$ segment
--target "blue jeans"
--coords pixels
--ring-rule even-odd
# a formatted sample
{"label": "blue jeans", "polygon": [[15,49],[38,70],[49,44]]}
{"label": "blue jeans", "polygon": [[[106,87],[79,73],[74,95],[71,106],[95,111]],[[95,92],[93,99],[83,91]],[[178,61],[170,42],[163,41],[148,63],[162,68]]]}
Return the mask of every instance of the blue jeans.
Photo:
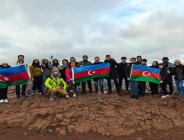
{"label": "blue jeans", "polygon": [[132,81],[131,79],[130,84],[130,88],[132,97],[133,96],[138,96],[138,90],[139,92],[138,87],[138,82],[136,81]]}
{"label": "blue jeans", "polygon": [[103,79],[101,78],[97,79],[95,79],[95,90],[98,91],[98,87],[100,86],[100,90],[103,91],[103,87],[104,89],[103,84]]}
{"label": "blue jeans", "polygon": [[176,80],[177,91],[179,95],[184,96],[184,81],[182,80]]}

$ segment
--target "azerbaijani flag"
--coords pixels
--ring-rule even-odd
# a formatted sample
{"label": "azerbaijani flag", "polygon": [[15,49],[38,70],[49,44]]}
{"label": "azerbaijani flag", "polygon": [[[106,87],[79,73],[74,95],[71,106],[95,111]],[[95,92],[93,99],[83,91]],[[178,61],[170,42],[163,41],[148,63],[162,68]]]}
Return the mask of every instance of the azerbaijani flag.
{"label": "azerbaijani flag", "polygon": [[110,64],[108,63],[100,63],[102,64],[98,64],[86,66],[77,67],[73,69],[73,74],[74,82],[76,83],[80,82],[84,82],[94,78],[99,78],[108,77],[110,70]]}
{"label": "azerbaijani flag", "polygon": [[11,86],[23,84],[27,83],[27,82],[29,78],[25,65],[22,65],[20,66],[8,68],[0,68],[0,88],[5,88],[9,86]]}
{"label": "azerbaijani flag", "polygon": [[160,74],[160,69],[158,68],[154,68],[146,66],[140,65],[134,65],[132,66],[131,75],[131,80],[136,81],[142,81],[149,82],[153,83],[160,84],[161,79]]}

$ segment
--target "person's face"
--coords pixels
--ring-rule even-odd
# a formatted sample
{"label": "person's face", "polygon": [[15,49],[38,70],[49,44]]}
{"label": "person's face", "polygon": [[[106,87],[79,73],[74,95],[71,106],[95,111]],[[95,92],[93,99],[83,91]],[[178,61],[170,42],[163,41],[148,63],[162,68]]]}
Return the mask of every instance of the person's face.
{"label": "person's face", "polygon": [[71,64],[70,64],[72,68],[75,67],[76,67],[75,64],[75,62],[71,62]]}
{"label": "person's face", "polygon": [[58,61],[57,60],[53,60],[53,62],[55,65]]}
{"label": "person's face", "polygon": [[131,64],[132,63],[135,63],[137,61],[134,59],[130,59]]}
{"label": "person's face", "polygon": [[20,60],[24,60],[24,56],[19,56],[18,59]]}
{"label": "person's face", "polygon": [[177,66],[181,64],[180,63],[179,61],[175,61],[175,65]]}
{"label": "person's face", "polygon": [[45,59],[43,62],[44,64],[48,64],[48,60]]}
{"label": "person's face", "polygon": [[155,62],[152,63],[153,66],[157,66],[157,63]]}
{"label": "person's face", "polygon": [[141,62],[142,65],[146,65],[147,62],[145,61],[141,61]]}
{"label": "person's face", "polygon": [[137,61],[141,61],[142,59],[142,57],[137,57]]}
{"label": "person's face", "polygon": [[106,59],[106,60],[110,60],[111,58],[111,56],[107,56]]}
{"label": "person's face", "polygon": [[70,61],[75,61],[75,58],[71,57],[73,58],[70,58]]}
{"label": "person's face", "polygon": [[163,65],[159,65],[159,68],[162,69],[163,69]]}
{"label": "person's face", "polygon": [[69,63],[65,60],[63,62],[64,65]]}
{"label": "person's face", "polygon": [[37,64],[39,63],[39,60],[35,60],[34,63]]}
{"label": "person's face", "polygon": [[122,59],[122,61],[121,59],[122,63],[126,63],[126,59]]}
{"label": "person's face", "polygon": [[83,59],[85,61],[89,60],[88,59],[88,57],[84,56]]}
{"label": "person's face", "polygon": [[58,77],[59,76],[59,72],[55,71],[54,73],[53,71],[53,77]]}
{"label": "person's face", "polygon": [[8,63],[7,65],[6,63],[2,65],[5,69],[6,68],[8,67]]}
{"label": "person's face", "polygon": [[163,63],[168,63],[168,60],[163,60]]}
{"label": "person's face", "polygon": [[97,56],[95,59],[95,62],[99,62],[100,60],[99,56],[98,58]]}

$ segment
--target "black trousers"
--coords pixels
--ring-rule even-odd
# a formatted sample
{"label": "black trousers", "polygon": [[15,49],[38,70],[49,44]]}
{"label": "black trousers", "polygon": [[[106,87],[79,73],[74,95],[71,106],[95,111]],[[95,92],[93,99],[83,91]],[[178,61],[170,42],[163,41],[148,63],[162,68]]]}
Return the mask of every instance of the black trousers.
{"label": "black trousers", "polygon": [[42,92],[42,76],[36,76],[32,78],[34,78],[33,85],[33,89],[32,87],[33,91],[37,91]]}
{"label": "black trousers", "polygon": [[107,80],[108,87],[108,91],[112,92],[112,87],[111,82],[112,78],[116,87],[117,92],[119,92],[119,86],[117,78],[113,77],[108,77]]}
{"label": "black trousers", "polygon": [[90,91],[92,91],[92,84],[90,79],[89,81],[85,82],[82,82],[82,91],[85,92],[86,92],[86,83],[87,83],[89,90]]}
{"label": "black trousers", "polygon": [[151,91],[152,96],[154,94],[158,94],[158,84],[150,83],[149,84]]}
{"label": "black trousers", "polygon": [[119,88],[122,89],[122,83],[124,79],[125,81],[126,90],[130,89],[129,88],[129,82],[126,76],[122,76],[120,77],[119,78]]}
{"label": "black trousers", "polygon": [[[21,95],[24,96],[26,91],[27,84],[22,85],[22,87],[21,89],[21,85],[17,85],[16,88],[16,95],[19,96]],[[21,93],[21,91],[22,91],[22,92]]]}
{"label": "black trousers", "polygon": [[8,88],[0,88],[0,100],[8,99],[7,98],[7,96]]}
{"label": "black trousers", "polygon": [[[167,80],[169,81],[164,81],[161,85],[162,90],[165,95],[169,93],[170,94],[172,94],[174,91],[173,84],[172,80]],[[167,84],[169,86],[169,90],[170,90],[168,93],[167,88]]]}
{"label": "black trousers", "polygon": [[139,89],[138,95],[140,96],[144,96],[145,94],[146,86],[146,82],[144,82],[140,81],[139,83],[138,81],[138,91]]}

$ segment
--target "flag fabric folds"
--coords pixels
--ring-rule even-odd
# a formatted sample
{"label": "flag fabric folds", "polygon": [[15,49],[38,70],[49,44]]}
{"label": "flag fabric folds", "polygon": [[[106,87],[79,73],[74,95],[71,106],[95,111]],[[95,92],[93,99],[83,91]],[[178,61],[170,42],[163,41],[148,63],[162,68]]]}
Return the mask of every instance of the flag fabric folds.
{"label": "flag fabric folds", "polygon": [[89,80],[95,78],[103,78],[108,77],[110,70],[110,64],[108,63],[100,63],[102,64],[98,64],[86,66],[77,67],[73,69],[73,78],[75,83],[88,81]]}
{"label": "flag fabric folds", "polygon": [[21,65],[21,66],[12,67],[8,68],[0,68],[0,88],[5,88],[9,86],[13,86],[22,84],[26,84],[29,78],[29,76],[27,71],[25,65]]}
{"label": "flag fabric folds", "polygon": [[142,81],[149,82],[153,83],[160,84],[161,79],[160,74],[160,69],[158,68],[154,68],[142,65],[134,65],[132,66],[131,75],[131,80],[136,81]]}

